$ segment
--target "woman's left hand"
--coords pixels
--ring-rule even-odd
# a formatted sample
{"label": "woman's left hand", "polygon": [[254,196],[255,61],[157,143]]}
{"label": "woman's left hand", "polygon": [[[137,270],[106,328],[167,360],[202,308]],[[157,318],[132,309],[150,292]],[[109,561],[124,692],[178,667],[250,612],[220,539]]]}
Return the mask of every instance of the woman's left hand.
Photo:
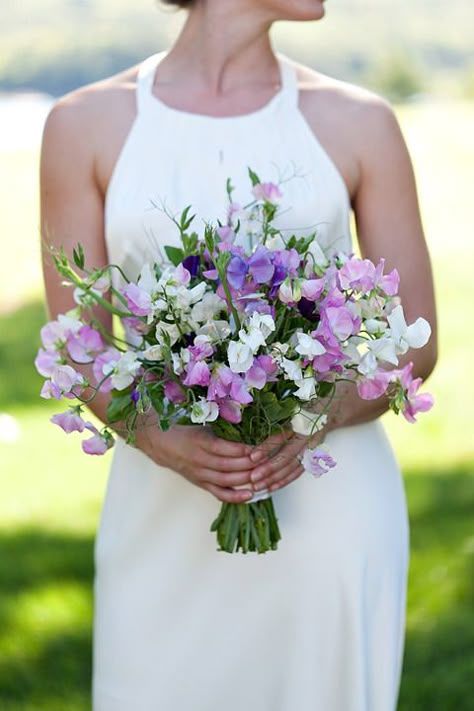
{"label": "woman's left hand", "polygon": [[250,478],[256,492],[266,490],[271,493],[289,484],[300,476],[304,471],[301,461],[303,453],[307,446],[315,447],[324,440],[324,433],[320,432],[308,438],[291,430],[286,430],[281,433],[270,437],[258,446],[249,458],[257,462],[262,456],[262,452],[268,453],[266,459],[258,464],[253,471]]}

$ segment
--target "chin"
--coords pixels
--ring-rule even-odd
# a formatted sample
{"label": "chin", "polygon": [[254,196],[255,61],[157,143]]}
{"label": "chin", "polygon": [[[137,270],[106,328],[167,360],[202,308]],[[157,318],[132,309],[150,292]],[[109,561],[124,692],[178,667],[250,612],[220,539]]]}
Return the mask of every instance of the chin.
{"label": "chin", "polygon": [[273,12],[275,20],[296,21],[303,21],[318,20],[323,18],[325,14],[324,0],[263,0],[264,4]]}

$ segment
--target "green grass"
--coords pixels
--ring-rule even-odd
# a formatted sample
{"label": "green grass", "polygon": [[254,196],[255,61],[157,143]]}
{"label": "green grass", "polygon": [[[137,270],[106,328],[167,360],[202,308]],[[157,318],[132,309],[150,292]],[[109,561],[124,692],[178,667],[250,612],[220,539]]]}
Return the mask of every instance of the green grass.
{"label": "green grass", "polygon": [[[110,458],[85,458],[80,451],[79,436],[67,437],[47,422],[55,407],[38,399],[41,381],[31,368],[45,311],[40,300],[36,198],[33,189],[37,154],[2,154],[0,191],[6,199],[0,218],[1,233],[8,235],[9,260],[0,262],[0,411],[13,419],[0,418],[0,708],[4,711],[82,711],[90,708],[93,544]],[[440,318],[441,360],[429,384],[437,400],[436,408],[415,426],[388,416],[385,421],[404,469],[411,526],[411,561],[408,602],[406,651],[399,711],[467,711],[472,708],[472,680],[474,673],[474,532],[471,524],[474,507],[474,456],[471,427],[474,384],[469,375],[473,339],[469,332],[474,291],[470,273],[474,251],[471,201],[474,105],[406,107],[400,115],[417,171],[421,202],[435,270]]]}

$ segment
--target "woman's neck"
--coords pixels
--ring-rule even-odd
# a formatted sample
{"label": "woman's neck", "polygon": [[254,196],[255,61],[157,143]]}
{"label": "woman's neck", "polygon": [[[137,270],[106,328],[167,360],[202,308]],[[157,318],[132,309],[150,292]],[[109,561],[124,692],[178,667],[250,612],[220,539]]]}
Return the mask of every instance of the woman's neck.
{"label": "woman's neck", "polygon": [[248,85],[263,86],[276,85],[279,80],[278,64],[272,49],[269,33],[271,23],[265,14],[247,6],[244,0],[219,0],[219,2],[203,3],[199,2],[192,8],[177,40],[164,61],[162,75],[166,77],[165,81],[179,85],[183,88],[192,85],[194,89],[198,89],[217,97],[238,88]]}

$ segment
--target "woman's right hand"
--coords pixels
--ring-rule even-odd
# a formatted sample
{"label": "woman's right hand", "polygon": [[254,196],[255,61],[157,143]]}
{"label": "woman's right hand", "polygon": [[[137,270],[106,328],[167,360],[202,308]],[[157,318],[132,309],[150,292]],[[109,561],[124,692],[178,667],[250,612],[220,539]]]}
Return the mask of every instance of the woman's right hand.
{"label": "woman's right hand", "polygon": [[[210,492],[221,502],[242,503],[251,499],[254,493],[250,479],[251,472],[259,462],[255,460],[255,447],[241,443],[228,441],[215,436],[210,429],[202,426],[186,426],[176,425],[166,432],[160,431],[158,427],[145,426],[138,431],[137,443],[140,449],[157,464],[171,469],[179,473],[193,484]],[[265,458],[267,454],[263,451],[258,455],[259,460]],[[253,451],[254,459],[249,457]],[[239,490],[232,487],[244,487]]]}

